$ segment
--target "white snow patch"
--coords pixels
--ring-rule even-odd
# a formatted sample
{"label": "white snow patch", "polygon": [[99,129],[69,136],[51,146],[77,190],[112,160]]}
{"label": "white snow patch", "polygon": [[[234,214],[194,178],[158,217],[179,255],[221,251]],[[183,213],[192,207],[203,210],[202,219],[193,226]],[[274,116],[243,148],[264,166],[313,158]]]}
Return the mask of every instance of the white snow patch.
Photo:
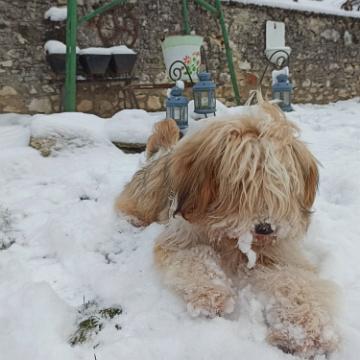
{"label": "white snow patch", "polygon": [[108,141],[105,130],[105,120],[94,115],[82,113],[63,113],[47,115],[38,114],[34,116],[31,125],[31,135],[37,138],[46,137],[58,137],[71,138],[76,137],[83,138],[87,138],[106,143]]}
{"label": "white snow patch", "polygon": [[[194,100],[190,100],[188,105],[189,117],[195,120],[202,119],[206,118],[205,117],[203,114],[199,114],[194,112]],[[220,100],[216,100],[216,116],[220,116],[224,115],[229,114],[230,111],[229,110]],[[209,116],[207,117],[212,117],[215,115],[211,113],[207,115]]]}
{"label": "white snow patch", "polygon": [[241,252],[242,252],[247,256],[248,260],[247,267],[250,269],[254,267],[256,263],[256,258],[257,258],[256,254],[251,248],[253,239],[253,235],[249,232],[247,232],[238,237],[238,246]]}
{"label": "white snow patch", "polygon": [[63,21],[67,19],[67,7],[65,6],[61,7],[52,7],[45,12],[44,17],[46,19],[48,19],[52,21]]}
{"label": "white snow patch", "polygon": [[12,147],[27,146],[30,141],[30,132],[28,128],[21,126],[0,126],[0,149]]}
{"label": "white snow patch", "polygon": [[109,137],[111,141],[115,142],[119,142],[140,143],[145,144],[152,131],[153,126],[158,119],[159,121],[158,117],[150,116],[146,111],[142,110],[122,110],[114,115],[111,119],[106,121],[106,130]]}
{"label": "white snow patch", "polygon": [[135,54],[137,53],[133,50],[124,45],[120,45],[118,46],[114,46],[110,48],[110,53],[113,54]]}
{"label": "white snow patch", "polygon": [[[44,48],[45,52],[46,52],[50,54],[66,54],[66,45],[63,43],[59,41],[55,40],[49,40],[45,43]],[[76,52],[79,53],[80,50],[77,46],[76,48]]]}
{"label": "white snow patch", "polygon": [[[16,242],[6,250],[0,251],[0,340],[1,358],[15,360],[27,358],[42,360],[83,360],[93,358],[110,360],[125,359],[178,359],[236,359],[240,356],[247,359],[282,360],[296,358],[266,344],[266,324],[263,317],[263,304],[248,287],[240,291],[236,312],[227,317],[210,320],[205,318],[193,319],[187,312],[182,300],[162,284],[153,262],[153,247],[156,236],[163,230],[163,226],[154,224],[144,229],[135,228],[113,213],[114,199],[138,168],[141,155],[126,155],[114,147],[100,145],[85,147],[83,151],[64,154],[51,158],[42,158],[36,150],[26,147],[13,147],[0,150],[0,191],[1,207],[16,220],[11,230]],[[339,318],[343,341],[339,351],[331,355],[332,360],[357,360],[360,349],[360,294],[359,233],[356,225],[360,216],[360,121],[360,109],[359,98],[327,105],[294,105],[295,111],[286,115],[302,129],[302,136],[321,164],[320,189],[315,203],[311,226],[305,240],[305,246],[323,278],[334,280],[343,288],[344,309]],[[77,307],[82,304],[84,299],[99,299],[101,303],[122,305],[124,312],[119,318],[122,330],[101,332],[95,340],[98,345],[95,349],[89,344],[73,347],[66,342],[73,331]],[[35,115],[32,130],[41,134],[63,133],[78,134],[85,132],[101,139],[108,133],[107,120],[79,113]],[[151,123],[160,120],[164,114],[160,113],[147,117],[141,112],[129,110],[118,117],[128,125],[125,130],[131,134],[131,119],[139,118],[136,126],[141,127],[141,118],[147,118]],[[227,109],[230,114],[241,112],[243,107]],[[23,120],[17,119],[15,127],[28,122],[28,117]],[[144,122],[144,136],[150,132],[148,124]],[[199,124],[216,119],[196,121]]]}
{"label": "white snow patch", "polygon": [[289,69],[287,66],[282,69],[278,70],[273,70],[272,73],[272,84],[275,85],[273,84],[277,83],[277,76],[280,76],[278,75],[283,74],[289,76]]}
{"label": "white snow patch", "polygon": [[91,47],[89,48],[85,48],[80,50],[79,53],[81,55],[89,54],[102,55],[111,55],[112,53],[112,52],[111,48],[95,47]]}
{"label": "white snow patch", "polygon": [[360,18],[360,12],[356,10],[356,5],[353,11],[348,11],[341,9],[341,5],[346,1],[344,0],[296,0],[298,1],[290,0],[221,0],[224,2],[238,2],[244,4],[251,4],[255,5],[264,6],[287,9],[305,12],[311,12],[338,16],[347,17]]}

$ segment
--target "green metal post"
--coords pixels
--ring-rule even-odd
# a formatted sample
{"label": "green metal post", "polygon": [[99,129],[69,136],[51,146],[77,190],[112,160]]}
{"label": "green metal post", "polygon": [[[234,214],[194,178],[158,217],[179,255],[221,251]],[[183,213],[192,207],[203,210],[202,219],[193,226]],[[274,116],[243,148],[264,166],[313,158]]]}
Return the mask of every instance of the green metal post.
{"label": "green metal post", "polygon": [[77,18],[77,0],[68,0],[67,5],[67,13],[66,36],[66,67],[65,90],[65,106],[64,110],[68,112],[76,111],[76,52]]}
{"label": "green metal post", "polygon": [[206,10],[210,12],[214,15],[218,15],[218,9],[212,5],[210,4],[205,0],[195,0],[196,4],[197,3]]}
{"label": "green metal post", "polygon": [[182,8],[184,23],[183,29],[185,34],[188,35],[190,34],[189,14],[189,5],[188,0],[183,0],[182,3]]}
{"label": "green metal post", "polygon": [[224,18],[224,15],[221,8],[221,0],[215,0],[215,5],[219,13],[219,20],[223,35],[225,48],[229,71],[230,72],[233,89],[237,105],[240,105],[240,98],[239,89],[238,87],[236,75],[233,62],[232,51],[230,47],[229,42],[228,34]]}

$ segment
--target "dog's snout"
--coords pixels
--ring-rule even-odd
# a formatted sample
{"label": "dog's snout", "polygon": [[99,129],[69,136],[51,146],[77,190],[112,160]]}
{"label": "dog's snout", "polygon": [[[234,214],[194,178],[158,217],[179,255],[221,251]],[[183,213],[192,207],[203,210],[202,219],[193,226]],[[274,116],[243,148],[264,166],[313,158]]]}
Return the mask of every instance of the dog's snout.
{"label": "dog's snout", "polygon": [[269,235],[273,233],[273,230],[271,224],[267,223],[261,223],[256,225],[255,226],[255,233],[262,235]]}

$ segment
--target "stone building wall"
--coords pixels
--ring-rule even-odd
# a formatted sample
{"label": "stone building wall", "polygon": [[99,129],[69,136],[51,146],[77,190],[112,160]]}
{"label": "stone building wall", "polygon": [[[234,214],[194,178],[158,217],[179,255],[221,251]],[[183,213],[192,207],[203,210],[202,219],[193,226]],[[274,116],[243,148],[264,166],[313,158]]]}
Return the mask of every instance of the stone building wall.
{"label": "stone building wall", "polygon": [[[286,25],[286,44],[292,48],[290,63],[291,78],[294,86],[294,102],[325,103],[360,95],[360,34],[360,19],[339,17],[242,4],[230,2],[223,5],[231,43],[242,101],[246,101],[249,91],[256,87],[256,78],[260,76],[266,64],[263,54],[265,46],[265,24],[267,20],[283,21]],[[51,6],[66,5],[66,0],[9,1],[0,0],[1,11],[0,16],[0,112],[45,113],[60,111],[64,79],[52,72],[45,59],[43,46],[47,39],[65,40],[65,23],[44,20],[44,13]],[[133,84],[162,84],[168,82],[162,58],[160,42],[167,35],[180,34],[182,28],[181,1],[167,0],[132,0],[128,6],[137,21],[138,36],[133,47],[139,54],[134,74],[139,80]],[[191,4],[190,13],[192,30],[205,37],[205,45],[210,69],[218,83],[218,98],[230,106],[234,101],[219,23],[208,13]],[[78,82],[78,111],[90,112],[107,117],[125,107],[124,100],[128,96],[122,92],[119,82]],[[162,89],[149,90],[135,90],[140,107],[152,111],[163,110],[166,90]],[[95,20],[79,28],[78,43],[79,47],[104,46],[99,36]],[[104,1],[91,0],[78,0],[79,17]],[[270,70],[263,81],[265,91],[270,89]]]}

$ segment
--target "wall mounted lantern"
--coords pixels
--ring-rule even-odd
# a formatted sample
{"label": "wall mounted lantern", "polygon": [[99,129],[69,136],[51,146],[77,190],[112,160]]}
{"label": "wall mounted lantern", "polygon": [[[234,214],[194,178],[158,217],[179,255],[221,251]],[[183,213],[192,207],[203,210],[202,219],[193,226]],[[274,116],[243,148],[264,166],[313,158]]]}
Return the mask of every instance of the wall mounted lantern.
{"label": "wall mounted lantern", "polygon": [[183,90],[175,85],[171,90],[166,102],[166,117],[170,119],[174,119],[176,122],[182,134],[185,134],[188,127],[188,100],[183,94]]}
{"label": "wall mounted lantern", "polygon": [[208,113],[213,113],[215,117],[216,109],[216,96],[215,91],[216,87],[215,83],[211,79],[211,74],[207,72],[202,72],[198,74],[199,82],[194,85],[192,89],[193,90],[194,106],[194,112],[200,114],[204,114],[206,118]]}
{"label": "wall mounted lantern", "polygon": [[293,87],[291,83],[290,83],[287,75],[285,74],[280,74],[276,77],[276,81],[272,86],[272,98],[279,101],[279,105],[282,110],[286,112],[294,111],[291,105],[291,95]]}

